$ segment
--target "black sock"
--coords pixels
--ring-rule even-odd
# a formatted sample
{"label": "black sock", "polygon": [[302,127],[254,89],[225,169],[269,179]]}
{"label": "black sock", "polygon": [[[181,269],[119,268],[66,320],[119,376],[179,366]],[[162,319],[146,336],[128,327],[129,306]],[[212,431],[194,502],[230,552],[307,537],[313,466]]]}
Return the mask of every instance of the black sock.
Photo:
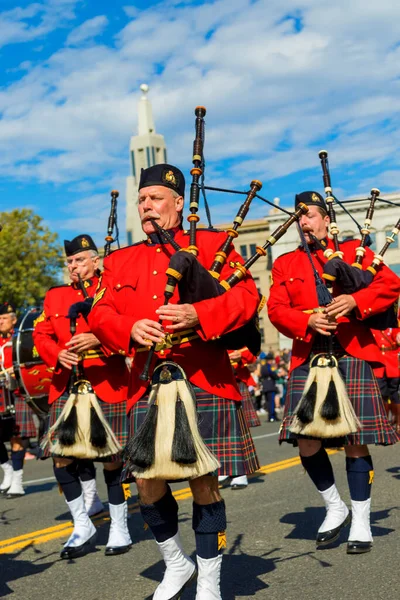
{"label": "black sock", "polygon": [[158,501],[153,504],[146,505],[144,504],[140,504],[140,508],[142,516],[145,522],[149,527],[153,534],[157,542],[161,543],[173,537],[178,531],[178,506],[169,486],[168,487],[166,494]]}
{"label": "black sock", "polygon": [[122,466],[118,468],[113,470],[103,470],[104,476],[108,491],[108,497],[109,503],[113,505],[117,505],[121,504],[125,501],[125,497],[121,481]]}
{"label": "black sock", "polygon": [[75,461],[70,464],[64,467],[56,467],[55,464],[53,466],[54,474],[66,498],[67,502],[71,502],[81,496],[82,490],[79,478],[76,461]]}
{"label": "black sock", "polygon": [[96,478],[96,469],[93,461],[88,459],[79,459],[77,462],[77,466],[79,477],[81,481],[89,481]]}
{"label": "black sock", "polygon": [[329,458],[325,449],[322,446],[319,451],[310,456],[300,456],[302,464],[312,481],[319,491],[324,491],[331,487],[335,483],[333,471]]}
{"label": "black sock", "polygon": [[346,466],[347,476],[351,499],[357,501],[364,501],[369,499],[371,495],[371,487],[374,474],[371,455],[368,455],[363,457],[355,458],[346,457]]}
{"label": "black sock", "polygon": [[216,557],[226,545],[225,531],[226,529],[226,513],[224,500],[219,501],[208,505],[199,505],[193,501],[193,520],[192,527],[195,532],[196,544],[196,554],[202,558],[207,559]]}
{"label": "black sock", "polygon": [[0,441],[0,464],[4,464],[4,463],[8,462],[9,459],[7,450],[5,445],[4,442]]}
{"label": "black sock", "polygon": [[23,466],[25,454],[25,449],[16,451],[11,450],[11,456],[12,464],[14,471],[18,471],[24,468],[23,467]]}

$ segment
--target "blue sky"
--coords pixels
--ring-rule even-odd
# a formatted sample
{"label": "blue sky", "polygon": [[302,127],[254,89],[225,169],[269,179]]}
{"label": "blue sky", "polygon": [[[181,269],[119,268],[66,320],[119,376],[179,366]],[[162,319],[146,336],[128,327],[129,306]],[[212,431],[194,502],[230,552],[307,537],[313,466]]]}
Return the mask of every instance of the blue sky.
{"label": "blue sky", "polygon": [[[367,195],[373,185],[385,192],[399,191],[400,134],[400,4],[391,0],[336,0],[330,3],[313,0],[120,1],[91,0],[0,0],[0,210],[31,206],[63,240],[85,230],[101,244],[106,231],[110,189],[120,189],[120,227],[124,231],[125,178],[129,173],[129,137],[136,132],[140,83],[149,83],[157,131],[166,137],[170,160],[189,173],[194,126],[193,108],[199,104],[207,106],[206,156],[208,184],[245,189],[254,177],[263,181],[263,194],[271,200],[277,195],[286,206],[297,191],[322,188],[318,152],[323,147],[329,151],[334,189],[339,196]],[[215,223],[233,219],[238,198],[211,195]],[[251,216],[263,216],[267,211],[262,203],[255,204]]]}

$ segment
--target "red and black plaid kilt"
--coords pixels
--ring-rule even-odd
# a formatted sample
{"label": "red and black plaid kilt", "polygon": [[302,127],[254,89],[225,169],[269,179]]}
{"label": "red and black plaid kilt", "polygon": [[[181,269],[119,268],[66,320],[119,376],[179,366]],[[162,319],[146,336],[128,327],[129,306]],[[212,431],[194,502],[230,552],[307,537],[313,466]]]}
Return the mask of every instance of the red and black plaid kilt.
{"label": "red and black plaid kilt", "polygon": [[23,438],[33,438],[37,436],[38,431],[33,418],[33,413],[31,409],[23,398],[19,396],[14,395],[15,417],[15,425],[13,435]]}
{"label": "red and black plaid kilt", "polygon": [[[377,381],[370,366],[367,362],[360,359],[348,356],[344,356],[338,359],[340,373],[345,383],[350,400],[363,428],[359,432],[340,438],[331,438],[322,440],[324,447],[339,447],[343,445],[362,445],[366,444],[389,445],[396,443],[400,439],[388,421]],[[293,418],[293,414],[301,398],[309,371],[309,364],[305,363],[297,368],[291,373],[288,384],[284,415],[279,436],[279,442],[287,441],[296,444],[297,437],[305,437],[311,440],[310,436],[300,436],[289,431]]]}
{"label": "red and black plaid kilt", "polygon": [[[240,403],[213,395],[197,387],[193,387],[197,402],[198,424],[200,433],[205,443],[221,463],[221,467],[218,471],[218,475],[225,475],[236,476],[253,473],[260,467],[254,444],[245,419]],[[148,396],[146,395],[137,402],[130,412],[131,434],[137,431],[144,419],[148,409]]]}
{"label": "red and black plaid kilt", "polygon": [[[99,398],[97,398],[105,418],[111,428],[122,448],[124,448],[129,438],[129,419],[126,413],[126,402],[121,402],[116,404],[112,404],[104,402]],[[64,394],[59,398],[50,406],[49,417],[49,421],[48,430],[56,422],[60,415],[70,394]],[[119,454],[92,460],[100,462],[116,462],[121,460],[121,452]],[[43,454],[42,458],[47,458],[52,456],[47,446]],[[52,439],[56,441],[56,434]]]}
{"label": "red and black plaid kilt", "polygon": [[244,382],[240,381],[238,383],[240,392],[242,396],[242,407],[244,416],[248,427],[256,427],[261,425],[259,418],[253,404],[252,399],[247,386]]}

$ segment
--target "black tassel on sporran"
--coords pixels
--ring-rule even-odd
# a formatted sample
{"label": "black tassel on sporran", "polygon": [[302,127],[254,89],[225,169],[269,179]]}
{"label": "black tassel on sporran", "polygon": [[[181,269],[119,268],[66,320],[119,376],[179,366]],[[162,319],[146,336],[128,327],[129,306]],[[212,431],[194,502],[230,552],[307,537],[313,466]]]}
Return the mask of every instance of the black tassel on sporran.
{"label": "black tassel on sporran", "polygon": [[155,459],[155,447],[156,431],[158,415],[158,407],[155,401],[150,407],[144,420],[137,432],[129,441],[124,452],[124,455],[129,464],[137,466],[144,469],[151,467],[154,463]]}
{"label": "black tassel on sporran", "polygon": [[175,428],[172,447],[171,456],[172,461],[184,464],[194,464],[197,460],[197,455],[193,438],[184,404],[178,395],[175,405]]}
{"label": "black tassel on sporran", "polygon": [[60,442],[63,446],[72,446],[75,444],[77,429],[77,413],[76,406],[73,406],[70,411],[69,415],[66,419],[62,421],[57,431],[57,435]]}
{"label": "black tassel on sporran", "polygon": [[97,448],[104,448],[107,444],[107,435],[104,427],[93,405],[90,409],[90,427],[91,431],[90,436],[90,441],[93,446]]}

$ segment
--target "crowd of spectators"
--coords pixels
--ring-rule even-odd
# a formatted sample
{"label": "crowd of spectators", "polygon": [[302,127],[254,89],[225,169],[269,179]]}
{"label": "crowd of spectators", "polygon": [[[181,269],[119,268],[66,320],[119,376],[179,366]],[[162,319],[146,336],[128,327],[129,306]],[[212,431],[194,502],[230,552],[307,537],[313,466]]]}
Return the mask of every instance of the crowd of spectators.
{"label": "crowd of spectators", "polygon": [[280,421],[282,417],[286,394],[288,376],[291,353],[290,349],[285,349],[274,352],[271,347],[267,353],[261,352],[254,367],[253,378],[256,382],[256,386],[249,388],[256,411],[258,415],[267,415],[270,422]]}

